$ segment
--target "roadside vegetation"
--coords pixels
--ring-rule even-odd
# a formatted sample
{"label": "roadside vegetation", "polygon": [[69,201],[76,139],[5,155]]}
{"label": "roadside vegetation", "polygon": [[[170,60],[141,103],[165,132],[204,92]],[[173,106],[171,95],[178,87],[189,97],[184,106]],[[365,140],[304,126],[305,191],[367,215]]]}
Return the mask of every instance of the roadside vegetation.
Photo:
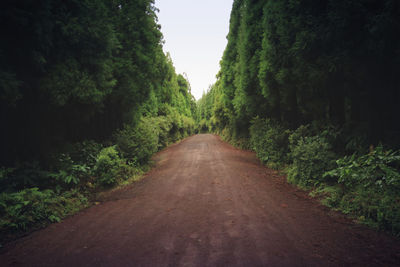
{"label": "roadside vegetation", "polygon": [[289,182],[309,190],[325,204],[372,226],[400,235],[400,127],[398,116],[400,112],[400,75],[398,66],[400,62],[400,5],[394,0],[379,1],[293,1],[289,0],[265,1],[235,0],[231,14],[228,41],[221,63],[217,81],[198,102],[198,131],[218,133],[224,139],[240,147],[254,150],[261,161],[268,166],[285,172]]}
{"label": "roadside vegetation", "polygon": [[162,50],[162,38],[156,16],[156,9],[151,0],[125,1],[92,0],[88,1],[26,1],[6,2],[0,12],[3,40],[0,45],[0,89],[1,115],[0,216],[0,240],[6,240],[20,234],[61,219],[89,205],[97,192],[137,179],[147,167],[152,154],[167,146],[195,132],[195,103],[188,80],[182,75],[176,73],[171,60]]}

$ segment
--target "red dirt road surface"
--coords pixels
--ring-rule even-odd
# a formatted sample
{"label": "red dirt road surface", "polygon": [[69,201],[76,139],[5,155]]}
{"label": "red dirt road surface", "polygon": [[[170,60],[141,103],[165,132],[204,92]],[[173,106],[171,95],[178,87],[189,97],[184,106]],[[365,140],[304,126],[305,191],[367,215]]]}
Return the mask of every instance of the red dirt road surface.
{"label": "red dirt road surface", "polygon": [[0,253],[0,266],[400,266],[400,241],[383,233],[379,233],[357,224],[322,206],[302,192],[287,184],[283,177],[261,165],[253,153],[236,149],[210,134],[193,136],[155,155],[156,166],[140,182],[108,194],[102,203],[8,245]]}

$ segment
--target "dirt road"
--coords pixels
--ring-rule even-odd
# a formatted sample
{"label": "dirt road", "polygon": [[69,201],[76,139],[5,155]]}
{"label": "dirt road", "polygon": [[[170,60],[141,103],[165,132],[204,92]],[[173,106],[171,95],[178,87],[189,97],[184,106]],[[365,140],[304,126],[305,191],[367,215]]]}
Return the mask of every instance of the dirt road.
{"label": "dirt road", "polygon": [[223,142],[213,134],[193,136],[155,155],[156,167],[140,182],[108,195],[102,203],[7,246],[0,256],[0,266],[194,266],[394,266],[400,264],[400,242],[386,235],[352,223],[338,214],[330,211],[311,199],[304,193],[285,183],[285,179],[260,164],[253,153],[238,150]]}

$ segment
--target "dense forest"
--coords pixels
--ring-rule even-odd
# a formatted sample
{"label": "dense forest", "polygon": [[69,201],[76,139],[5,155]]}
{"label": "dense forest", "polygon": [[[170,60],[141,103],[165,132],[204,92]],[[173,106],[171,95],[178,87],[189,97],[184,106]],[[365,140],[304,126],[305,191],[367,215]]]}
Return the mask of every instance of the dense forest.
{"label": "dense forest", "polygon": [[192,133],[195,127],[194,117],[196,106],[188,80],[183,76],[176,73],[169,55],[165,55],[162,49],[163,38],[157,20],[156,9],[152,0],[83,0],[76,1],[44,0],[3,1],[0,13],[0,24],[2,35],[0,46],[0,116],[2,128],[0,139],[0,226],[1,238],[51,222],[55,222],[87,205],[98,190],[132,180],[144,170],[152,154],[164,147]]}
{"label": "dense forest", "polygon": [[400,234],[400,153],[395,150],[400,148],[400,38],[400,2],[393,0],[315,1],[283,0],[235,0],[232,8],[227,46],[224,52],[216,82],[198,102],[198,120],[200,132],[216,132],[227,140],[237,145],[255,150],[261,161],[271,167],[285,171],[289,182],[312,189],[312,194],[323,198],[323,203],[353,216],[359,220],[396,234]]}

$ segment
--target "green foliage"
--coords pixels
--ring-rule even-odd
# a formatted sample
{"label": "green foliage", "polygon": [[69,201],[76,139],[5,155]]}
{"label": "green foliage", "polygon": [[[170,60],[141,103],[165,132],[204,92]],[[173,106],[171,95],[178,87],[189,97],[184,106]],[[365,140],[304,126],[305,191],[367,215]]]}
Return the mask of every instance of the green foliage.
{"label": "green foliage", "polygon": [[136,165],[141,164],[145,164],[150,159],[151,155],[155,153],[158,149],[158,141],[159,143],[157,125],[155,125],[151,119],[143,118],[137,127],[127,126],[122,130],[116,133],[115,138],[118,149],[121,153],[124,158]]}
{"label": "green foliage", "polygon": [[50,172],[49,177],[56,179],[60,184],[65,183],[63,184],[69,185],[73,184],[75,185],[79,184],[81,180],[89,175],[90,168],[84,164],[82,165],[74,163],[74,162],[68,154],[60,154],[59,158],[59,162],[60,164],[58,173],[51,173]]}
{"label": "green foliage", "polygon": [[103,147],[101,144],[96,142],[92,140],[87,140],[73,144],[72,148],[68,149],[72,161],[83,165],[87,165],[90,169],[91,168],[95,165],[97,156]]}
{"label": "green foliage", "polygon": [[157,150],[159,150],[167,146],[171,143],[171,137],[169,133],[172,127],[172,121],[170,117],[164,116],[157,116],[159,117],[152,118],[152,119],[158,130],[158,145]]}
{"label": "green foliage", "polygon": [[102,149],[98,155],[95,166],[94,165],[93,173],[96,177],[95,183],[103,187],[109,187],[127,180],[138,172],[138,166],[134,166],[132,162],[126,164],[125,159],[121,158],[115,146],[111,146]]}
{"label": "green foliage", "polygon": [[96,164],[94,168],[94,172],[97,176],[97,183],[103,186],[110,186],[116,184],[118,178],[117,173],[119,169],[122,162],[121,158],[119,156],[115,146],[111,146],[102,149],[97,157]]}
{"label": "green foliage", "polygon": [[[302,137],[298,138],[298,133],[306,129],[302,129],[297,131],[289,137],[291,144],[290,155],[293,163],[288,167],[287,176],[288,181],[292,183],[297,184],[303,187],[316,186],[324,182],[323,176],[325,172],[329,170],[333,167],[334,161],[336,155],[332,152],[330,144],[322,136]],[[297,142],[293,141],[297,139]]]}
{"label": "green foliage", "polygon": [[339,184],[342,190],[340,195],[336,195],[334,201],[340,209],[346,213],[358,216],[362,220],[372,223],[376,223],[380,228],[389,230],[396,234],[400,234],[400,172],[399,174],[400,155],[399,151],[384,150],[382,146],[378,146],[367,154],[359,156],[354,155],[350,156],[346,156],[336,161],[338,167],[325,173],[325,177],[336,177]]}
{"label": "green foliage", "polygon": [[209,132],[209,127],[206,120],[204,119],[202,119],[198,124],[198,132],[201,133],[205,133]]}
{"label": "green foliage", "polygon": [[310,125],[301,125],[289,135],[288,139],[289,141],[289,145],[290,151],[293,151],[296,147],[298,145],[299,141],[306,137],[312,136],[313,135],[311,130],[309,129],[311,128]]}
{"label": "green foliage", "polygon": [[272,167],[279,167],[279,165],[283,164],[288,162],[288,137],[290,132],[278,124],[273,122],[268,119],[261,119],[257,117],[252,122],[250,129],[250,141],[252,148],[257,154],[258,157],[262,162],[267,164]]}
{"label": "green foliage", "polygon": [[[393,0],[375,1],[358,0],[352,1],[305,2],[284,0],[270,1],[235,0],[232,8],[227,45],[223,55],[217,81],[199,102],[200,116],[198,120],[205,119],[214,132],[220,132],[227,127],[231,130],[232,136],[246,135],[251,119],[257,116],[279,122],[291,129],[295,129],[302,124],[318,124],[318,129],[327,124],[349,129],[348,135],[365,135],[365,142],[376,144],[380,141],[399,146],[399,124],[394,115],[400,112],[398,103],[400,99],[397,90],[399,82],[399,71],[396,67],[400,61],[398,50],[400,46],[400,38],[396,38],[400,28],[399,9]],[[362,148],[355,143],[348,140],[347,151]],[[336,151],[339,147],[326,137]]]}
{"label": "green foliage", "polygon": [[182,116],[182,127],[180,131],[181,131],[182,135],[182,137],[185,137],[193,134],[195,129],[195,122],[193,118],[185,116]]}
{"label": "green foliage", "polygon": [[88,171],[88,167],[84,165],[73,165],[67,170],[59,170],[59,172],[55,174],[49,174],[51,175],[49,176],[54,178],[61,183],[64,183],[68,185],[73,184],[77,185],[81,180],[80,178],[87,175]]}
{"label": "green foliage", "polygon": [[68,191],[60,195],[51,190],[40,190],[37,188],[30,188],[14,193],[0,193],[0,232],[4,235],[8,232],[27,230],[33,226],[42,225],[51,222],[58,222],[65,216],[77,211],[87,204],[87,199],[76,191]]}
{"label": "green foliage", "polygon": [[[167,67],[170,63],[162,51],[161,34],[157,24],[156,11],[153,1],[148,0],[126,1],[122,3],[105,0],[86,0],[74,2],[39,0],[33,5],[30,0],[22,0],[17,3],[12,1],[5,2],[1,12],[2,22],[1,27],[5,41],[0,43],[0,82],[1,122],[5,130],[1,134],[1,162],[11,167],[18,161],[39,161],[47,165],[48,155],[57,154],[64,149],[64,143],[74,143],[89,139],[105,141],[111,137],[115,130],[122,128],[124,124],[137,123],[140,118],[142,107],[151,95],[158,98],[155,106],[172,101],[179,111],[190,117],[193,99],[190,93],[190,87],[186,79],[176,74],[174,69]],[[172,99],[162,99],[163,92],[173,95]],[[169,76],[173,76],[174,84],[169,83]]]}
{"label": "green foliage", "polygon": [[338,177],[338,183],[342,184],[346,187],[352,188],[357,184],[361,185],[366,188],[374,187],[379,188],[387,188],[400,189],[400,175],[397,169],[390,165],[393,164],[400,164],[400,156],[399,151],[385,150],[382,146],[378,146],[367,154],[358,157],[354,154],[351,156],[346,156],[336,161],[337,168],[326,173],[326,176],[331,176]]}

